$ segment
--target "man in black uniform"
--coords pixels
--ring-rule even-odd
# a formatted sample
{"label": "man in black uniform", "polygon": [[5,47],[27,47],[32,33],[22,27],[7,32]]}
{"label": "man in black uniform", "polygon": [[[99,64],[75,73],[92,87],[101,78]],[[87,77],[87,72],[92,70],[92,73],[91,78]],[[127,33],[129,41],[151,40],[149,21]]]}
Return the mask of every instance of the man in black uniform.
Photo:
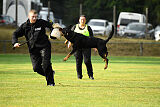
{"label": "man in black uniform", "polygon": [[[92,65],[91,60],[91,48],[87,49],[80,49],[75,52],[76,64],[77,73],[78,79],[82,79],[83,75],[82,74],[82,68],[83,56],[84,58],[84,62],[86,66],[88,75],[90,79],[94,80],[93,73]],[[79,19],[79,24],[74,25],[72,28],[73,31],[79,33],[83,34],[85,36],[93,37],[93,33],[91,28],[86,23],[86,19],[85,15],[81,15]]]}
{"label": "man in black uniform", "polygon": [[[54,29],[52,28],[52,24],[49,22],[41,19],[37,19],[37,13],[35,10],[31,10],[29,13],[28,17],[29,19],[24,23],[13,33],[12,42],[12,43],[15,48],[20,47],[20,45],[18,42],[18,38],[24,36],[25,36],[29,50],[30,56],[31,59],[34,72],[36,72],[41,75],[46,77],[47,85],[52,86],[54,86],[55,85],[54,80],[54,73],[56,73],[52,70],[51,59],[51,45],[49,39],[48,41],[48,37],[46,34],[45,28],[49,28],[50,30]],[[52,38],[55,39],[57,38]]]}

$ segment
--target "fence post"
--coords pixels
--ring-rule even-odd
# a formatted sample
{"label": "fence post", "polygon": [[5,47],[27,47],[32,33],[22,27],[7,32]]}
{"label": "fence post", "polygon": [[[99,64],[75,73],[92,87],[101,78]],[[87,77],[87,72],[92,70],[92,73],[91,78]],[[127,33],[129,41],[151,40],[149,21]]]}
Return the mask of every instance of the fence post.
{"label": "fence post", "polygon": [[148,8],[146,8],[146,24],[145,33],[145,37],[148,38]]}
{"label": "fence post", "polygon": [[143,56],[143,42],[141,42],[140,45],[140,56]]}
{"label": "fence post", "polygon": [[15,11],[15,15],[16,27],[18,26],[18,0],[16,0],[15,7],[16,5]]}
{"label": "fence post", "polygon": [[114,31],[114,36],[117,36],[117,32],[116,19],[116,6],[114,6],[113,9],[113,19]]}
{"label": "fence post", "polygon": [[1,42],[3,43],[2,48],[2,53],[6,53],[6,41],[4,40]]}

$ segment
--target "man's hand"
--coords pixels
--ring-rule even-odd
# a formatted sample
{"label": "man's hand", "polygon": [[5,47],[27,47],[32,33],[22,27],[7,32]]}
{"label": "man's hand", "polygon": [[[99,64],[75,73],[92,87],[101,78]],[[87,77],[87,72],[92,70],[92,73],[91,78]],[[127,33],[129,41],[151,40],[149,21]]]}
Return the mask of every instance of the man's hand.
{"label": "man's hand", "polygon": [[19,43],[15,43],[14,46],[16,48],[20,47],[20,44]]}

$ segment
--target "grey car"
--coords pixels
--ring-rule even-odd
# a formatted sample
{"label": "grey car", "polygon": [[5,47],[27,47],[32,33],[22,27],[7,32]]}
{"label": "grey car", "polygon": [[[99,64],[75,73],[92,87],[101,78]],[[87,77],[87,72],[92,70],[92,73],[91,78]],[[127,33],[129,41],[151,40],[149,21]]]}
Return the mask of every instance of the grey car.
{"label": "grey car", "polygon": [[10,16],[4,15],[0,15],[0,25],[15,25],[15,23],[14,19]]}
{"label": "grey car", "polygon": [[[134,22],[133,23],[129,23],[123,33],[123,36],[131,38],[145,38],[146,36],[145,31],[146,33],[146,23],[142,23]],[[148,24],[148,28],[147,26],[148,30],[147,35],[149,35],[150,38],[154,39],[154,30],[152,25],[150,24]]]}

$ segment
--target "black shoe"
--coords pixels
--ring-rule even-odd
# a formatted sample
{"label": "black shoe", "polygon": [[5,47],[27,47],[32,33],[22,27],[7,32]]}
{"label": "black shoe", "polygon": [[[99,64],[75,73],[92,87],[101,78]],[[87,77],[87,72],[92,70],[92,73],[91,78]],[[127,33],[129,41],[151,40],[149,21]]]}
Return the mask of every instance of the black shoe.
{"label": "black shoe", "polygon": [[78,79],[82,79],[83,76],[78,76]]}
{"label": "black shoe", "polygon": [[49,83],[51,84],[47,84],[47,86],[55,86],[55,83]]}
{"label": "black shoe", "polygon": [[93,76],[89,76],[90,79],[93,80],[94,80],[94,77]]}
{"label": "black shoe", "polygon": [[82,77],[78,77],[78,79],[82,79]]}
{"label": "black shoe", "polygon": [[54,79],[55,71],[53,69],[53,81],[51,82],[47,82],[47,86],[55,86]]}

